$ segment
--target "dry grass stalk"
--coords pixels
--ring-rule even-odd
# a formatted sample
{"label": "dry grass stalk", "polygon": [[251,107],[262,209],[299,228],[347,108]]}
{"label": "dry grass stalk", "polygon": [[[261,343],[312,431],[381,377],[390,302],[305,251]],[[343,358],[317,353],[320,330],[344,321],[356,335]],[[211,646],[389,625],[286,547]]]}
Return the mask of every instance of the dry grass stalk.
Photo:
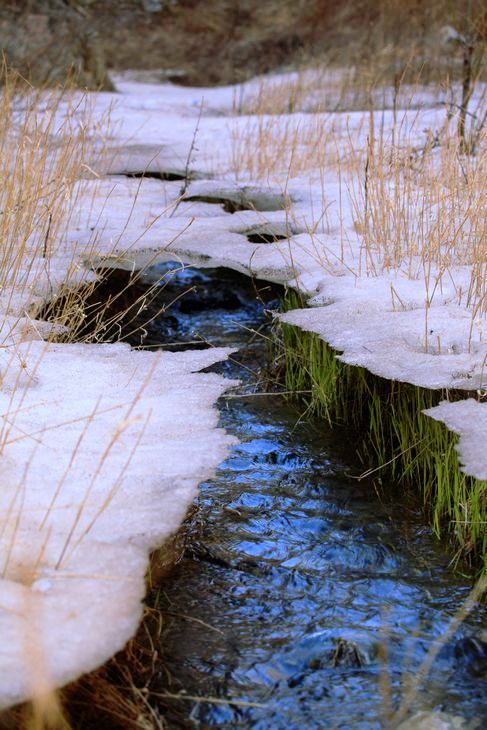
{"label": "dry grass stalk", "polygon": [[61,238],[68,208],[73,202],[71,197],[73,184],[82,174],[81,168],[87,148],[87,139],[83,123],[75,123],[69,109],[62,122],[58,114],[63,98],[61,94],[49,94],[33,90],[21,90],[14,79],[6,75],[0,97],[0,170],[4,183],[0,191],[0,286],[2,291],[14,288],[32,287],[37,277],[49,276],[50,262],[56,253],[53,242]]}
{"label": "dry grass stalk", "polygon": [[[438,135],[433,135],[422,149],[407,139],[393,145],[382,134],[374,138],[372,129],[365,162],[362,154],[355,157],[356,172],[350,187],[350,195],[354,210],[357,231],[360,235],[362,255],[358,264],[358,271],[368,275],[377,275],[385,271],[400,271],[411,279],[424,279],[428,307],[447,280],[455,285],[457,303],[468,308],[472,314],[472,323],[487,313],[487,220],[485,213],[487,202],[487,133],[483,131],[476,156],[464,154],[462,141],[447,120]],[[455,269],[468,266],[469,276],[466,287],[463,279],[455,284]],[[402,302],[396,297],[395,308],[404,308]]]}
{"label": "dry grass stalk", "polygon": [[232,149],[232,170],[237,178],[244,176],[257,180],[282,181],[283,176],[296,177],[309,170],[329,167],[335,159],[330,143],[336,131],[334,126],[326,115],[320,115],[308,117],[294,117],[290,115],[258,115],[248,119],[244,126],[240,123],[231,125]]}
{"label": "dry grass stalk", "polygon": [[[408,89],[406,109],[400,110],[401,79],[397,79],[393,90],[392,125],[386,127],[380,113],[373,110],[350,123],[345,115],[320,114],[314,115],[267,114],[269,103],[281,108],[286,99],[304,98],[307,88],[297,74],[285,85],[284,81],[260,86],[253,118],[235,120],[232,124],[232,166],[237,175],[276,182],[306,174],[320,180],[323,192],[323,217],[327,219],[326,179],[330,175],[338,176],[340,191],[341,264],[357,275],[375,276],[385,272],[397,271],[411,279],[424,280],[427,312],[446,281],[455,283],[455,302],[471,311],[471,329],[468,347],[476,340],[480,320],[487,314],[487,220],[485,213],[487,202],[487,129],[485,125],[485,94],[480,93],[477,108],[470,111],[469,154],[465,154],[465,140],[457,134],[458,107],[449,102],[441,129],[428,131],[425,142],[418,141],[425,135],[418,128],[421,118],[414,105],[414,90]],[[343,197],[348,197],[354,212],[354,239],[359,238],[359,256],[351,251],[356,247],[342,223]],[[317,262],[327,270],[333,270],[337,254],[322,245],[315,247]],[[406,306],[392,290],[393,307],[399,309]],[[456,274],[463,266],[469,269],[468,282]],[[311,225],[309,233],[313,234],[317,226]],[[425,348],[429,345],[425,334]]]}

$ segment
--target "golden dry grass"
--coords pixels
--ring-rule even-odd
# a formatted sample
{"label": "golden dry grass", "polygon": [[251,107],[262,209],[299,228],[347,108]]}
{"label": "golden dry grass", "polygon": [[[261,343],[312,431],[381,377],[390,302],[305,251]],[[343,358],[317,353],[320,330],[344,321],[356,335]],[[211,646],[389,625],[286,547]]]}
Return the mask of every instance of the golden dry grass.
{"label": "golden dry grass", "polygon": [[[269,78],[269,98],[263,86],[258,87],[253,116],[235,118],[229,125],[232,138],[232,167],[237,177],[265,180],[285,187],[290,178],[305,176],[323,187],[323,215],[327,215],[327,179],[338,179],[342,197],[340,204],[352,208],[355,231],[342,230],[342,263],[358,275],[372,276],[396,270],[412,279],[424,279],[426,292],[440,293],[443,281],[453,281],[456,287],[456,302],[470,309],[472,318],[471,341],[475,336],[475,324],[487,311],[487,185],[487,115],[484,92],[477,95],[476,107],[469,109],[466,141],[459,137],[457,128],[458,108],[451,103],[435,114],[439,128],[428,130],[422,129],[420,110],[416,110],[416,101],[423,90],[408,86],[403,90],[399,83],[387,92],[393,103],[388,122],[369,94],[370,110],[351,117],[346,113],[268,114],[268,103],[274,103],[282,110],[286,99],[305,99],[310,87],[300,83],[306,78],[318,88],[325,78],[319,72],[314,76],[293,76],[273,82]],[[451,274],[454,268],[468,267],[468,284],[463,276],[457,285]],[[352,261],[343,253],[351,250],[351,236],[358,241],[359,255]],[[321,246],[317,261],[327,267],[326,247]],[[349,93],[349,73],[342,74],[344,87]],[[340,74],[333,76],[333,87],[338,90]],[[428,307],[433,300],[428,293]],[[394,306],[402,307],[398,298]]]}
{"label": "golden dry grass", "polygon": [[[356,228],[361,240],[361,256],[358,273],[376,275],[385,271],[398,270],[412,279],[425,279],[426,291],[440,292],[445,280],[455,285],[457,303],[467,307],[472,313],[472,322],[487,313],[487,187],[485,183],[487,172],[487,129],[481,130],[475,155],[466,155],[454,126],[447,118],[444,125],[435,136],[431,135],[422,148],[407,138],[396,143],[393,130],[386,140],[380,131],[376,136],[372,126],[367,147],[354,157],[355,170],[350,188]],[[465,286],[464,277],[456,286],[454,267],[468,267],[470,280]],[[396,301],[397,308],[402,308],[402,302]]]}
{"label": "golden dry grass", "polygon": [[2,293],[15,287],[18,292],[33,285],[37,278],[49,276],[50,262],[55,255],[54,242],[62,237],[69,209],[73,205],[72,194],[73,183],[82,175],[87,142],[83,124],[74,124],[69,110],[62,122],[57,114],[63,97],[59,93],[50,95],[30,89],[21,89],[15,79],[7,76],[0,92],[0,172],[3,183],[0,190],[0,286]]}

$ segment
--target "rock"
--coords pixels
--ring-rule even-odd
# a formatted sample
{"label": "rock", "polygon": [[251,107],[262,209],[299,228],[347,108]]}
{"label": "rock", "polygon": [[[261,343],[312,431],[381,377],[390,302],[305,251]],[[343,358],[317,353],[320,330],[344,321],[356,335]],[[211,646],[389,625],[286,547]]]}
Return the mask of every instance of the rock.
{"label": "rock", "polygon": [[151,13],[156,13],[162,11],[163,3],[159,0],[143,0],[143,6],[145,11]]}
{"label": "rock", "polygon": [[403,722],[398,726],[398,730],[464,730],[480,727],[476,724],[467,723],[465,719],[459,716],[455,716],[440,712],[430,712],[422,711],[415,714],[407,720]]}

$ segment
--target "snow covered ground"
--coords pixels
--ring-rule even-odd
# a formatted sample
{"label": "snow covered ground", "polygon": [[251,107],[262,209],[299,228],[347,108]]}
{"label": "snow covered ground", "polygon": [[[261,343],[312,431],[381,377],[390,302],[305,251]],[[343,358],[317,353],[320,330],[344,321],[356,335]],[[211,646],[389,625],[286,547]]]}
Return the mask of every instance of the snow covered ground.
{"label": "snow covered ground", "polygon": [[197,372],[228,355],[228,350],[215,349],[186,353],[162,353],[134,352],[126,345],[48,344],[35,340],[18,346],[14,360],[1,353],[4,377],[0,397],[3,419],[0,553],[2,557],[0,624],[2,635],[0,705],[10,705],[50,686],[60,686],[103,663],[121,648],[135,632],[141,619],[149,552],[164,543],[179,526],[201,483],[224,457],[233,440],[217,427],[218,413],[213,405],[230,383],[219,376]]}
{"label": "snow covered ground", "polygon": [[[38,270],[28,285],[2,294],[2,465],[4,478],[0,543],[3,566],[0,623],[2,631],[0,705],[12,704],[45,687],[45,677],[57,687],[106,661],[135,632],[140,616],[148,554],[178,527],[199,485],[224,457],[232,440],[217,427],[216,399],[232,383],[199,370],[229,355],[226,350],[158,354],[131,351],[124,345],[45,344],[39,336],[47,326],[32,320],[32,304],[45,303],[67,277],[73,283],[93,276],[89,267],[101,264],[135,271],[158,261],[178,260],[200,266],[223,266],[301,289],[312,307],[283,314],[283,320],[317,333],[339,351],[345,363],[364,366],[378,375],[432,388],[454,388],[483,395],[487,387],[486,242],[480,209],[486,193],[474,185],[486,162],[464,162],[465,187],[454,193],[442,179],[446,107],[436,93],[417,89],[387,101],[388,111],[347,110],[342,96],[339,110],[316,111],[321,91],[315,83],[299,110],[290,115],[243,114],[262,92],[262,79],[237,88],[195,89],[147,83],[127,75],[115,79],[119,93],[92,95],[91,135],[109,152],[91,164],[96,174],[78,182],[71,194],[76,203],[67,228],[52,247],[49,271]],[[460,459],[467,474],[487,478],[487,403],[471,400],[432,408],[429,414],[460,434]],[[383,194],[391,214],[421,210],[422,228],[389,245],[384,220],[369,230],[363,206],[380,208]],[[425,155],[437,166],[426,208],[416,172]],[[402,159],[386,162],[371,143],[371,129],[385,151],[391,142],[403,149]],[[141,172],[160,174],[163,179],[126,177]],[[285,97],[287,79],[271,80]],[[406,183],[409,197],[394,195]],[[438,227],[435,220],[450,219],[450,226]]]}
{"label": "snow covered ground", "polygon": [[[429,89],[404,88],[392,109],[342,111],[249,116],[236,114],[236,101],[258,91],[264,97],[261,79],[236,88],[196,89],[143,83],[116,78],[120,96],[98,95],[97,104],[101,115],[111,103],[112,151],[95,204],[88,213],[81,211],[74,237],[88,242],[93,226],[98,230],[95,261],[109,253],[116,265],[136,268],[153,260],[179,259],[202,266],[220,265],[299,288],[309,299],[310,309],[288,312],[282,319],[319,334],[339,352],[346,363],[364,366],[377,375],[430,388],[453,388],[476,394],[482,402],[487,388],[487,204],[485,131],[479,138],[476,156],[460,156],[455,145],[455,88],[442,95]],[[189,169],[195,179],[186,186],[180,181],[139,180],[117,176],[128,171],[181,172]],[[473,459],[465,432],[458,447],[464,470],[473,476],[485,475],[487,447]],[[485,87],[477,87],[469,107],[480,117],[486,108]],[[479,402],[475,418],[481,430],[487,423],[487,403]],[[252,243],[246,236],[259,233],[280,238],[272,242]],[[462,404],[452,403],[429,415],[456,411],[461,422]],[[270,90],[277,85],[285,95],[285,76],[270,77]],[[251,173],[259,173],[258,156],[262,156],[266,179],[254,179]],[[222,209],[223,200],[243,208],[230,214]],[[394,149],[400,151],[392,161],[377,159]],[[374,228],[365,232],[367,204]],[[109,194],[111,205],[103,207],[102,200]],[[142,222],[147,230],[136,240]],[[368,196],[364,191],[369,163]],[[312,91],[315,107],[319,87]],[[370,144],[370,135],[375,134],[376,146]]]}
{"label": "snow covered ground", "polygon": [[61,225],[48,253],[35,235],[25,244],[24,257],[0,293],[1,328],[0,357],[0,428],[2,487],[0,491],[0,676],[0,708],[46,693],[105,663],[134,635],[141,620],[150,552],[162,545],[178,529],[202,482],[210,477],[235,440],[218,427],[217,398],[234,383],[201,370],[229,356],[228,347],[180,353],[132,351],[127,344],[57,344],[41,339],[60,327],[35,319],[35,307],[49,300],[65,287],[94,278],[82,262],[94,244],[70,239]]}

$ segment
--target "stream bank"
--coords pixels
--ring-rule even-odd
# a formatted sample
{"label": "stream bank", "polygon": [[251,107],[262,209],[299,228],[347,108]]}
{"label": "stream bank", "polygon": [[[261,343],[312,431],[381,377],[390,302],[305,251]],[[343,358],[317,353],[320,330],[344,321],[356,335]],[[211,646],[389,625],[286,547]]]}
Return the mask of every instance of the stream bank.
{"label": "stream bank", "polygon": [[[238,356],[213,368],[243,382],[240,390],[220,399],[221,425],[240,440],[213,480],[201,484],[199,500],[185,525],[187,551],[172,572],[155,587],[149,601],[161,614],[164,628],[156,647],[160,657],[148,687],[151,700],[169,728],[380,728],[387,700],[380,683],[381,655],[387,642],[389,656],[386,671],[397,707],[407,683],[469,593],[468,585],[448,567],[448,560],[424,522],[419,506],[386,483],[378,494],[370,482],[353,479],[354,434],[341,430],[332,433],[323,422],[305,418],[276,393],[263,394],[257,376],[268,359],[266,311],[277,306],[280,290],[225,270],[211,271],[177,267],[173,275],[168,265],[158,268],[143,282],[147,285],[166,273],[159,300],[156,296],[150,307],[164,308],[166,302],[177,300],[169,312],[144,327],[143,346],[180,349],[225,345],[238,349]],[[485,718],[486,648],[481,639],[487,611],[478,607],[441,651],[430,678],[415,699],[411,710],[442,711],[463,717],[468,724]]]}

